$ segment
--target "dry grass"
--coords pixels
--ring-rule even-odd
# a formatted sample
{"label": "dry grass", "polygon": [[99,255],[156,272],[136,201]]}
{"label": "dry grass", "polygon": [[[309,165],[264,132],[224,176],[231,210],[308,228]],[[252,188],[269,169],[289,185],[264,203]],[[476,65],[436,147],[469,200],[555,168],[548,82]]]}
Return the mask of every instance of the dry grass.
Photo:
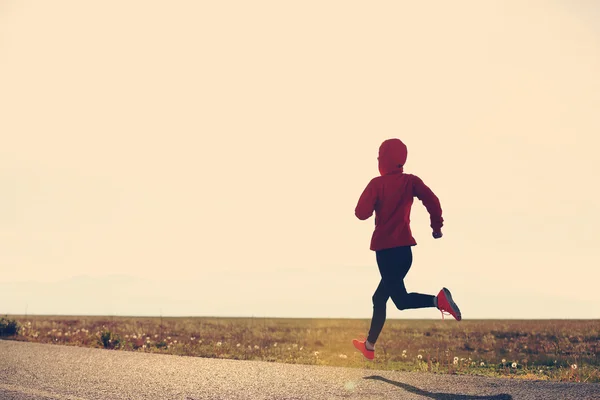
{"label": "dry grass", "polygon": [[369,320],[237,318],[183,318],[27,316],[11,316],[20,323],[19,333],[14,339],[27,341],[190,356],[353,367],[389,370],[416,370],[443,373],[501,376],[529,379],[584,382],[600,382],[600,320],[545,320],[529,321],[507,320],[438,321],[424,320],[388,320],[377,344],[377,356],[375,362],[368,362],[352,347],[351,339],[364,337],[369,327]]}

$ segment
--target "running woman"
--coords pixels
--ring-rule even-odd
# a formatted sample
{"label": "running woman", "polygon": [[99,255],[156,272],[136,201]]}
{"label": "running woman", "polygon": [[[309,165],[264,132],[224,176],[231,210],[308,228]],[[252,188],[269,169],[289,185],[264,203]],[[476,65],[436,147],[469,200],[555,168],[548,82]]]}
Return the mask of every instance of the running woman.
{"label": "running woman", "polygon": [[417,245],[410,228],[410,213],[414,196],[421,201],[429,213],[433,238],[438,239],[443,236],[441,230],[443,224],[442,211],[439,200],[429,187],[417,176],[404,173],[403,169],[407,158],[407,146],[400,140],[395,138],[384,141],[379,148],[378,164],[380,175],[369,182],[359,199],[355,212],[356,217],[363,221],[375,214],[375,229],[372,236],[370,249],[375,252],[381,280],[372,298],[373,304],[373,314],[368,336],[364,341],[353,339],[353,345],[368,359],[373,361],[375,353],[375,344],[383,328],[386,318],[386,305],[390,296],[398,310],[425,308],[436,308],[442,312],[442,319],[445,312],[453,316],[457,321],[461,321],[461,313],[447,288],[442,288],[437,296],[417,293],[408,293],[404,283],[404,279],[412,264],[412,246]]}

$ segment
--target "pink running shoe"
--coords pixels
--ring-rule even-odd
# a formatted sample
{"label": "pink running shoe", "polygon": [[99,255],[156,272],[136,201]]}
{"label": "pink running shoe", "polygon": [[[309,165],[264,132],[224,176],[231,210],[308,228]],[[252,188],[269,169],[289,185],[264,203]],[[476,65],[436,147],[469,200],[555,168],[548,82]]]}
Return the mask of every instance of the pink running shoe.
{"label": "pink running shoe", "polygon": [[374,350],[368,350],[365,345],[366,339],[364,341],[360,341],[354,338],[353,343],[354,347],[361,351],[362,353],[367,359],[372,360],[374,359]]}
{"label": "pink running shoe", "polygon": [[442,319],[444,319],[444,312],[446,312],[446,315],[452,315],[458,322],[462,319],[460,310],[456,304],[453,300],[450,292],[447,288],[443,288],[437,296],[437,300],[438,308],[442,313]]}

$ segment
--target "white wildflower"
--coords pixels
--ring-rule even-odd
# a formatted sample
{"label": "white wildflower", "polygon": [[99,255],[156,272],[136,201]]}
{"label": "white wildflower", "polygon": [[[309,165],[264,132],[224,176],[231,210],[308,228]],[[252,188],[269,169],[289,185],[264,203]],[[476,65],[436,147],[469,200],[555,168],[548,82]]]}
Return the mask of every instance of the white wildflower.
{"label": "white wildflower", "polygon": [[259,349],[259,347],[260,346],[256,345],[255,344],[254,349]]}
{"label": "white wildflower", "polygon": [[320,355],[319,354],[319,351],[315,351],[314,354],[316,356]]}
{"label": "white wildflower", "polygon": [[239,343],[235,346],[239,348],[241,345],[240,343]]}
{"label": "white wildflower", "polygon": [[276,341],[273,345],[273,347],[277,347],[277,343]]}
{"label": "white wildflower", "polygon": [[453,362],[454,365],[457,365],[458,364],[458,360],[455,359]]}
{"label": "white wildflower", "polygon": [[578,368],[577,364],[572,364],[571,367],[574,371],[575,370]]}
{"label": "white wildflower", "polygon": [[340,354],[339,357],[343,359],[347,359],[347,355],[343,354]]}
{"label": "white wildflower", "polygon": [[456,364],[458,362],[459,358],[458,357],[454,357],[454,363]]}
{"label": "white wildflower", "polygon": [[484,367],[482,366],[485,366],[485,364],[486,363],[482,362],[481,361],[480,366]]}
{"label": "white wildflower", "polygon": [[506,363],[506,359],[502,359],[501,361],[503,364]]}
{"label": "white wildflower", "polygon": [[417,357],[420,361],[423,357],[420,353]]}
{"label": "white wildflower", "polygon": [[220,341],[216,343],[216,346],[220,346],[218,347],[222,346],[222,342]]}
{"label": "white wildflower", "polygon": [[512,363],[512,368],[517,368],[517,363],[515,362]]}

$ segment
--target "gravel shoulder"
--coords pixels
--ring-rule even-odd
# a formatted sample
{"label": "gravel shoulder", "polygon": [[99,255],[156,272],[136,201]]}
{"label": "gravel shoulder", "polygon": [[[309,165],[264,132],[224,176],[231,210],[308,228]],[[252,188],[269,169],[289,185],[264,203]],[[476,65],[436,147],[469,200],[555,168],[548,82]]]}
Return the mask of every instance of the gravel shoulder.
{"label": "gravel shoulder", "polygon": [[426,373],[382,371],[363,369],[284,364],[253,361],[241,361],[140,353],[10,341],[0,341],[0,399],[7,400],[176,399],[187,400],[214,399],[250,399],[254,400],[295,399],[327,400],[340,399],[400,399],[471,400],[492,399],[496,400],[525,399],[600,399],[600,384],[567,383],[488,378],[484,377],[440,375]]}

